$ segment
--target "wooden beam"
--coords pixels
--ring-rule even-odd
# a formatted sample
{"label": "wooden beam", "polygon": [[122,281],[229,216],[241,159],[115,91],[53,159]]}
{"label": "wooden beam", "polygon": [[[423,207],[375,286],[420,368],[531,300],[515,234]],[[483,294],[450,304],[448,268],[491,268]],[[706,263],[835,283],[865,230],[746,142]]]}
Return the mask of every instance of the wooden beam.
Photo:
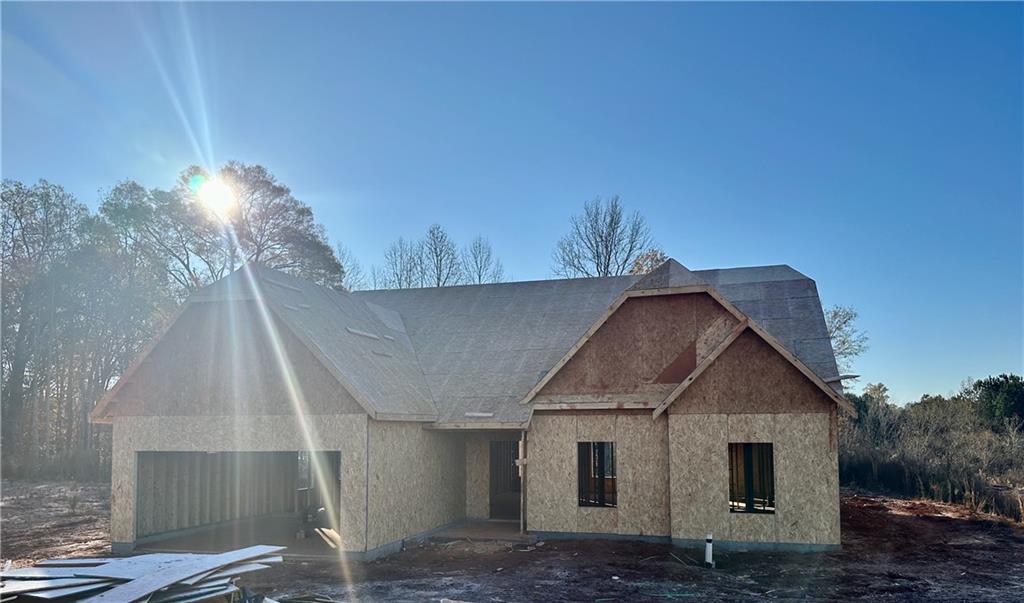
{"label": "wooden beam", "polygon": [[669,394],[653,411],[653,418],[657,419],[718,357],[722,353],[738,338],[749,325],[749,320],[744,317],[722,341],[718,345],[707,358],[696,367],[692,373]]}
{"label": "wooden beam", "polygon": [[620,410],[653,409],[657,407],[659,403],[656,399],[644,402],[591,402],[569,403],[535,403],[533,407],[533,411],[567,411],[590,410]]}

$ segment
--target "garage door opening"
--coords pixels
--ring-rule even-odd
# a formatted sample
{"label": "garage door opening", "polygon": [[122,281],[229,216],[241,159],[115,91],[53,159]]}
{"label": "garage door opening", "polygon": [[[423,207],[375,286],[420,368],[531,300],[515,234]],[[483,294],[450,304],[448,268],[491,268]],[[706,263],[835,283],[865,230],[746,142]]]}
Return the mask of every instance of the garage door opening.
{"label": "garage door opening", "polygon": [[141,548],[156,550],[194,551],[222,551],[255,544],[287,545],[289,554],[326,555],[341,542],[336,531],[340,493],[340,453],[332,451],[319,452],[229,452],[207,453],[181,452],[139,452],[137,459],[136,536]]}

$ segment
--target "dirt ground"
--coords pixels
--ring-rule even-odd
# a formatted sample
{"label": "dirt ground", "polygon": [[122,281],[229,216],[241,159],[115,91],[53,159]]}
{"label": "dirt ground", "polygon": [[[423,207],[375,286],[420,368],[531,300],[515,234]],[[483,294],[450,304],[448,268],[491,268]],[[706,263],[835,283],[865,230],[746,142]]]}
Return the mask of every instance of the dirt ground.
{"label": "dirt ground", "polygon": [[[431,541],[379,561],[342,567],[334,563],[293,561],[247,576],[240,584],[277,596],[316,593],[342,601],[435,601],[445,598],[466,601],[652,601],[671,599],[749,600],[758,599],[829,599],[993,601],[1024,600],[1024,528],[992,517],[971,515],[958,506],[844,492],[842,503],[843,551],[822,554],[716,553],[717,570],[700,568],[701,550],[674,549],[665,545],[619,541],[549,541],[532,545],[469,541]],[[22,566],[36,559],[60,556],[84,556],[107,552],[109,519],[108,490],[105,486],[3,481],[2,486],[2,538],[0,556]]]}
{"label": "dirt ground", "polygon": [[0,558],[13,560],[13,566],[31,565],[34,561],[58,557],[80,557],[110,554],[109,526],[110,504],[110,486],[105,484],[64,482],[37,482],[2,480],[0,484]]}

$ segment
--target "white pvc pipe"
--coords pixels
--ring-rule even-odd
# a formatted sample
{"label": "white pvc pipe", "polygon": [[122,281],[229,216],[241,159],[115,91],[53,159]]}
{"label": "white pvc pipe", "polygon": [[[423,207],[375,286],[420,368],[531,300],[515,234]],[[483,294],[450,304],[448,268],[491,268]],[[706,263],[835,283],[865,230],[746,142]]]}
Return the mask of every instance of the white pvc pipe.
{"label": "white pvc pipe", "polygon": [[710,568],[714,568],[713,553],[713,534],[709,532],[706,536],[705,547],[705,567]]}

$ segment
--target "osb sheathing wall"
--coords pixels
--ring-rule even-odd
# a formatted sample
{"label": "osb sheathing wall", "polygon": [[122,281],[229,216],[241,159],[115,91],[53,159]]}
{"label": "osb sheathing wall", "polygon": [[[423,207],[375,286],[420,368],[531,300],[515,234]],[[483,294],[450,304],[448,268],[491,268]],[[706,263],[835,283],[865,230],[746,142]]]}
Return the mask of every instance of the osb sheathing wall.
{"label": "osb sheathing wall", "polygon": [[620,393],[642,394],[649,392],[660,401],[671,388],[657,388],[655,384],[679,383],[728,333],[738,321],[716,301],[706,293],[630,298],[622,304],[538,394],[538,401],[565,395]]}
{"label": "osb sheathing wall", "polygon": [[[834,406],[827,396],[754,333],[745,332],[668,408],[671,469],[671,508],[672,538],[702,540],[709,531],[719,540],[808,544],[839,544],[839,515],[838,465]],[[730,513],[728,498],[728,443],[772,442],[775,466],[776,514]]]}
{"label": "osb sheathing wall", "polygon": [[490,515],[490,438],[481,434],[467,434],[465,441],[466,507],[465,517],[475,519],[487,519]]}
{"label": "osb sheathing wall", "polygon": [[367,526],[367,551],[464,518],[466,506],[464,440],[462,434],[424,429],[421,423],[397,422],[382,422],[369,420],[369,488]]}
{"label": "osb sheathing wall", "polygon": [[231,416],[169,417],[115,416],[113,422],[111,538],[114,543],[131,543],[136,540],[137,468],[137,451],[168,452],[229,452],[318,450],[339,452],[341,461],[339,524],[343,550],[358,551],[365,550],[367,418],[365,414],[306,416],[304,426],[294,417],[253,415],[242,417]]}
{"label": "osb sheathing wall", "polygon": [[[362,412],[362,408],[300,341],[280,321],[275,321],[276,340],[271,335],[255,302],[240,301],[228,303],[196,303],[188,307],[152,351],[146,361],[121,390],[114,402],[117,415],[289,415],[294,413],[298,404],[306,414],[348,414]],[[282,368],[275,353],[275,341],[282,344],[290,375]],[[288,375],[301,385],[301,398],[293,399],[288,388]]]}
{"label": "osb sheathing wall", "polygon": [[[526,477],[527,499],[527,528],[532,531],[576,532],[660,536],[669,536],[668,421],[664,415],[653,421],[650,412],[631,413],[619,412],[560,412],[556,413],[536,412],[531,420]],[[579,507],[577,495],[577,442],[608,441],[616,443],[617,508]]]}

